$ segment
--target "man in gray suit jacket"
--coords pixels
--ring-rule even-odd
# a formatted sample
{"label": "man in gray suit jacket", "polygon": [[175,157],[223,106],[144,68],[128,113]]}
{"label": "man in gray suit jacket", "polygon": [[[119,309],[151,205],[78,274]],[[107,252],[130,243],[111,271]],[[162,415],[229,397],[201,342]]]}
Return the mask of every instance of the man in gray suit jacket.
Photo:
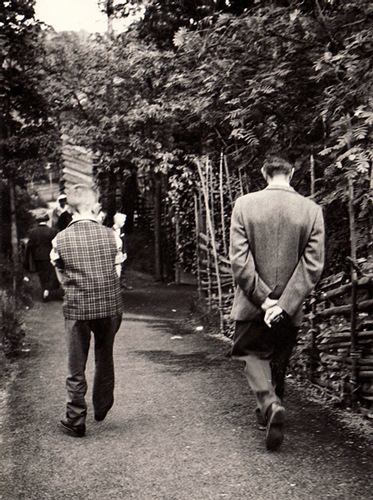
{"label": "man in gray suit jacket", "polygon": [[266,426],[266,446],[268,450],[276,450],[283,442],[283,427],[286,413],[282,404],[285,374],[302,319],[302,303],[313,289],[321,276],[324,260],[324,227],[322,209],[314,202],[298,194],[290,185],[294,169],[288,161],[278,156],[270,156],[264,163],[262,173],[268,184],[267,188],[261,191],[248,194],[237,199],[232,215],[230,256],[236,288],[231,317],[236,321],[232,355],[245,361],[245,374],[257,400],[257,410]]}

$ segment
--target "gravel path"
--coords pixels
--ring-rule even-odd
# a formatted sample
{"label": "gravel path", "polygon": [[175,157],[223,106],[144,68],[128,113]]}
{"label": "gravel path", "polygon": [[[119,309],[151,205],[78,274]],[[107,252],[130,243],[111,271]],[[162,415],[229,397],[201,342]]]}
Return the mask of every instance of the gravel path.
{"label": "gravel path", "polygon": [[290,384],[286,405],[288,412],[285,440],[279,452],[270,453],[265,450],[264,433],[257,429],[253,413],[255,405],[244,378],[241,363],[228,357],[228,345],[220,339],[184,329],[192,294],[191,288],[141,283],[125,293],[126,311],[115,345],[116,389],[114,406],[103,423],[95,423],[90,400],[93,371],[93,357],[91,352],[87,370],[89,402],[86,437],[77,440],[60,432],[58,423],[64,412],[66,359],[61,302],[37,303],[27,314],[26,321],[31,349],[29,355],[13,364],[14,378],[9,384],[4,423],[3,500],[117,500],[126,499],[199,500],[238,499],[273,500],[304,499],[373,500],[373,447],[369,437],[343,422],[335,412],[305,398],[296,384]]}

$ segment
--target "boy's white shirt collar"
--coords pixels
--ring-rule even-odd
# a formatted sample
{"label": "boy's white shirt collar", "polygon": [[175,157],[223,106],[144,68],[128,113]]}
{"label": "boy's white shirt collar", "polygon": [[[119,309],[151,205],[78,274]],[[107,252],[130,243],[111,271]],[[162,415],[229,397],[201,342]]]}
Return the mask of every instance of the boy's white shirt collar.
{"label": "boy's white shirt collar", "polygon": [[89,216],[90,215],[80,215],[79,213],[75,213],[74,215],[73,213],[72,219],[73,221],[86,220],[91,220],[97,222],[98,222],[94,215],[93,214]]}

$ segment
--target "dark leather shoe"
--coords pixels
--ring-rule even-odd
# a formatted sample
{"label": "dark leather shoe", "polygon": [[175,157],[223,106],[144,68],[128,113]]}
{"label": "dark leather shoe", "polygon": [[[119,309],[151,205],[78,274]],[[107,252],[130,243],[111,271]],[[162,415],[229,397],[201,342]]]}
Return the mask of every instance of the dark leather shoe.
{"label": "dark leather shoe", "polygon": [[283,427],[286,417],[286,413],[285,408],[277,403],[272,403],[269,407],[267,411],[266,447],[268,451],[273,451],[277,449],[281,446],[284,437],[283,432]]}
{"label": "dark leather shoe", "polygon": [[76,437],[83,437],[85,434],[86,428],[85,424],[81,424],[75,425],[66,420],[60,420],[60,425],[63,431],[71,436]]}
{"label": "dark leather shoe", "polygon": [[97,422],[100,422],[104,420],[105,419],[108,412],[107,410],[106,412],[104,412],[100,414],[95,414],[95,416],[94,417]]}
{"label": "dark leather shoe", "polygon": [[107,409],[100,412],[95,413],[94,417],[97,422],[101,422],[102,421],[106,418],[107,414],[112,407],[114,402],[113,400],[110,405]]}

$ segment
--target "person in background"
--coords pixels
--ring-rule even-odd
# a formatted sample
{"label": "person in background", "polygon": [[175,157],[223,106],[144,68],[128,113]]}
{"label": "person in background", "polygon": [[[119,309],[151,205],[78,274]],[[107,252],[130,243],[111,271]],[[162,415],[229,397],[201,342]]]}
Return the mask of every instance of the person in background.
{"label": "person in background", "polygon": [[64,193],[57,198],[58,206],[52,211],[52,227],[60,231],[66,228],[71,221],[72,220],[72,216],[69,210],[69,207],[67,203],[67,197]]}
{"label": "person in background", "polygon": [[[114,216],[114,222],[113,229],[122,240],[123,248],[124,261],[128,260],[127,259],[127,249],[126,245],[125,234],[123,230],[127,217],[127,215],[120,212],[117,212]],[[124,275],[122,267],[121,284],[122,289],[132,290],[132,287],[127,284]]]}
{"label": "person in background", "polygon": [[283,443],[283,429],[286,413],[282,404],[286,371],[292,351],[296,343],[298,330],[302,319],[302,303],[313,289],[321,276],[324,259],[324,227],[322,209],[316,203],[298,194],[290,185],[294,170],[290,162],[284,157],[276,155],[267,158],[261,171],[268,185],[264,190],[248,194],[237,199],[232,213],[230,243],[230,257],[236,288],[230,317],[235,320],[235,328],[232,355],[245,362],[245,374],[251,388],[256,396],[260,419],[266,426],[266,446],[268,450],[276,450]]}
{"label": "person in background", "polygon": [[42,290],[43,301],[47,301],[49,299],[51,290],[58,288],[58,282],[56,278],[55,272],[49,257],[52,247],[52,241],[56,235],[56,230],[48,226],[49,217],[47,213],[43,211],[36,219],[37,225],[30,230],[27,246],[27,250],[30,254],[34,263],[36,272],[37,272]]}
{"label": "person in background", "polygon": [[66,418],[59,422],[63,431],[74,437],[84,437],[86,429],[85,423],[87,412],[85,397],[87,389],[85,370],[89,349],[91,331],[95,340],[95,372],[93,386],[93,404],[95,420],[99,422],[104,420],[114,401],[114,368],[113,353],[114,339],[121,323],[123,304],[119,282],[123,257],[121,240],[112,229],[102,225],[97,220],[98,197],[95,191],[87,186],[78,184],[70,188],[67,195],[67,200],[73,212],[73,219],[66,229],[58,233],[52,244],[51,258],[65,291],[63,310],[64,314],[68,353],[68,374],[66,382],[68,398],[66,409]]}

